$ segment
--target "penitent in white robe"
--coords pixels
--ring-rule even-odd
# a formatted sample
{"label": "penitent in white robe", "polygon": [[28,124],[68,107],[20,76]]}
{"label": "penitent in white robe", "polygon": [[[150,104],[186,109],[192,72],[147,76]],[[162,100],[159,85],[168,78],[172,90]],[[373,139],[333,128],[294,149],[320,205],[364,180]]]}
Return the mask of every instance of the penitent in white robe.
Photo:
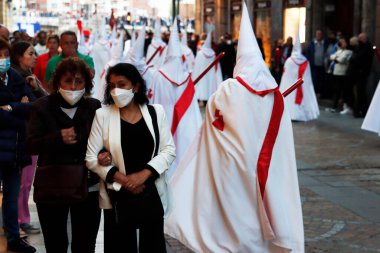
{"label": "penitent in white robe", "polygon": [[[213,68],[209,70],[207,74],[196,84],[196,95],[199,100],[207,101],[211,95],[215,92],[220,84],[223,80],[221,70],[220,63],[217,63]],[[215,58],[215,54],[212,49],[206,50],[200,49],[198,52],[196,57],[194,61],[192,75],[193,80],[195,80],[209,65]]]}
{"label": "penitent in white robe", "polygon": [[[197,253],[211,252],[248,253],[277,253],[281,252],[304,253],[304,237],[301,204],[296,165],[291,121],[285,107],[283,114],[279,107],[283,102],[281,94],[271,92],[263,96],[256,95],[235,79],[229,79],[222,83],[216,92],[210,98],[206,108],[205,117],[200,134],[190,147],[181,161],[171,180],[171,185],[174,195],[176,207],[165,223],[165,232],[178,240]],[[262,160],[265,154],[259,157],[267,132],[274,133],[273,128],[268,130],[271,118],[277,118],[278,135],[274,143],[272,156],[269,155],[269,171],[262,201],[258,179],[258,159]]]}
{"label": "penitent in white robe", "polygon": [[[288,95],[285,99],[291,119],[299,121],[307,121],[312,120],[318,118],[319,114],[319,109],[311,76],[310,64],[305,57],[305,61],[299,62],[292,57],[289,57],[286,61],[284,65],[284,72],[281,80],[280,89],[282,93],[289,88],[293,84],[298,80],[299,76],[299,70],[303,63],[307,65],[302,77],[304,82],[299,88]],[[299,100],[297,101],[297,95]]]}
{"label": "penitent in white robe", "polygon": [[379,134],[380,137],[380,117],[379,113],[380,103],[380,81],[379,83],[376,90],[366,115],[361,128],[365,130],[371,131]]}

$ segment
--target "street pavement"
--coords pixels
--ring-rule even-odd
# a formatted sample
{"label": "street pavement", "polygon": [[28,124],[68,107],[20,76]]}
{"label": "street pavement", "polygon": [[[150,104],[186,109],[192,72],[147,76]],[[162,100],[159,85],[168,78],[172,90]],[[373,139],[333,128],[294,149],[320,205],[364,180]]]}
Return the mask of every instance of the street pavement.
{"label": "street pavement", "polygon": [[[307,253],[365,253],[380,252],[380,137],[376,134],[364,131],[360,129],[363,119],[354,118],[350,115],[343,115],[327,112],[321,106],[321,117],[317,120],[306,122],[293,122],[293,127],[303,212],[305,236],[305,247]],[[186,253],[191,252],[173,238],[167,237],[167,243],[168,253]],[[38,248],[38,253],[45,253],[42,235],[29,235],[29,241]],[[103,231],[102,224],[99,232],[96,252],[103,252]],[[39,223],[34,203],[30,198],[30,205],[33,223]],[[0,235],[0,253],[6,252],[6,244],[4,236]]]}

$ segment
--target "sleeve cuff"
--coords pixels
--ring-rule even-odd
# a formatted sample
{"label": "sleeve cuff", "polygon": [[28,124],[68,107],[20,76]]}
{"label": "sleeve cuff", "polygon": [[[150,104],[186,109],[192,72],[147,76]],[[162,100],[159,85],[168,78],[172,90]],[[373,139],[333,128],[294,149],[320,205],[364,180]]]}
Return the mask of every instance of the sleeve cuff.
{"label": "sleeve cuff", "polygon": [[115,182],[114,181],[113,178],[115,174],[118,170],[118,168],[116,167],[112,167],[108,172],[106,178],[106,182],[111,184]]}
{"label": "sleeve cuff", "polygon": [[147,164],[146,167],[146,168],[152,172],[152,176],[154,180],[155,180],[160,177],[160,175],[151,165]]}

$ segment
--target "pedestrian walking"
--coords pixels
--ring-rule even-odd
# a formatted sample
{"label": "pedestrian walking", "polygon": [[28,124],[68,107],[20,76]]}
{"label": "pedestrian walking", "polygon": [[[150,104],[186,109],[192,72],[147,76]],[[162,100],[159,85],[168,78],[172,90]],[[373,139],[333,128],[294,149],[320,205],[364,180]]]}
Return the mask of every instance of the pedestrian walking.
{"label": "pedestrian walking", "polygon": [[[70,211],[72,232],[71,253],[86,253],[95,252],[95,244],[100,221],[100,210],[98,204],[99,179],[95,173],[88,174],[87,181],[82,186],[88,188],[88,196],[80,201],[67,201],[53,195],[49,198],[41,200],[37,192],[37,186],[46,184],[57,185],[61,182],[69,187],[74,179],[72,175],[57,176],[58,168],[76,165],[79,169],[84,166],[84,160],[87,147],[87,142],[95,112],[101,106],[99,101],[89,97],[93,86],[92,79],[92,72],[81,59],[69,57],[59,63],[50,83],[54,91],[51,95],[43,97],[33,104],[30,118],[28,122],[28,147],[33,155],[38,155],[38,166],[35,179],[34,197],[41,226],[47,253],[67,253],[69,243],[67,228],[68,215]],[[44,168],[53,172],[47,176],[38,172]],[[64,189],[58,189],[56,193],[60,197]],[[76,190],[69,194],[74,197]]]}
{"label": "pedestrian walking", "polygon": [[[166,172],[175,158],[175,148],[164,110],[161,105],[147,106],[146,87],[144,81],[138,71],[133,65],[126,63],[120,63],[109,69],[106,77],[107,85],[104,102],[106,106],[97,111],[91,130],[86,157],[87,167],[99,175],[102,181],[100,185],[100,207],[104,209],[104,253],[120,252],[137,253],[166,252],[163,228],[164,217],[168,215],[172,207],[172,201],[166,177]],[[109,163],[98,163],[98,154],[104,149],[108,151],[106,155]],[[136,229],[139,229],[139,245],[137,245],[137,236]]]}
{"label": "pedestrian walking", "polygon": [[7,41],[0,39],[0,140],[0,180],[3,184],[3,197],[2,201],[4,228],[6,232],[7,242],[7,248],[9,251],[33,253],[37,250],[25,240],[20,238],[18,218],[18,200],[21,177],[21,169],[31,164],[31,157],[26,151],[26,147],[25,143],[26,135],[25,128],[31,104],[35,97],[25,80],[18,72],[11,67],[10,54],[11,48]]}

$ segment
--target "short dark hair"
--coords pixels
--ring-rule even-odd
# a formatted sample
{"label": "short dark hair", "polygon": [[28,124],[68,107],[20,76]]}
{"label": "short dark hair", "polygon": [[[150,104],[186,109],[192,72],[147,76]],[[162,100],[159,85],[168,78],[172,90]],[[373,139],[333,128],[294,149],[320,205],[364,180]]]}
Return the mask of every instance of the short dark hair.
{"label": "short dark hair", "polygon": [[12,64],[19,66],[20,66],[20,62],[19,61],[20,57],[22,57],[27,49],[32,46],[32,47],[34,46],[30,43],[25,41],[17,41],[19,42],[15,42],[12,46],[10,58]]}
{"label": "short dark hair", "polygon": [[54,73],[52,78],[50,81],[50,88],[51,86],[55,92],[59,89],[60,81],[63,75],[67,73],[72,74],[73,76],[77,73],[81,73],[83,76],[85,80],[85,90],[87,95],[90,95],[93,87],[93,75],[91,70],[86,64],[83,60],[78,57],[70,57],[63,59],[57,66]]}
{"label": "short dark hair", "polygon": [[148,99],[146,95],[147,90],[145,82],[139,72],[134,65],[127,63],[119,63],[114,66],[109,68],[107,72],[106,79],[106,87],[104,95],[104,99],[103,103],[107,105],[114,104],[114,102],[110,93],[109,85],[108,84],[110,80],[110,76],[113,75],[123,76],[130,80],[133,86],[139,84],[139,88],[137,92],[134,96],[135,102],[141,105],[149,103]]}
{"label": "short dark hair", "polygon": [[55,39],[59,45],[60,41],[60,39],[58,35],[54,34],[53,35],[49,35],[47,39],[47,43],[48,42],[52,39]]}
{"label": "short dark hair", "polygon": [[11,47],[9,43],[7,41],[0,37],[0,50],[7,49],[8,49],[9,53],[11,52]]}
{"label": "short dark hair", "polygon": [[77,40],[77,36],[75,32],[71,31],[64,31],[60,36],[61,41],[62,40],[63,36],[67,35],[70,36],[74,36]]}
{"label": "short dark hair", "polygon": [[39,36],[43,34],[47,35],[47,32],[43,30],[42,30],[38,32],[37,37],[41,37]]}

